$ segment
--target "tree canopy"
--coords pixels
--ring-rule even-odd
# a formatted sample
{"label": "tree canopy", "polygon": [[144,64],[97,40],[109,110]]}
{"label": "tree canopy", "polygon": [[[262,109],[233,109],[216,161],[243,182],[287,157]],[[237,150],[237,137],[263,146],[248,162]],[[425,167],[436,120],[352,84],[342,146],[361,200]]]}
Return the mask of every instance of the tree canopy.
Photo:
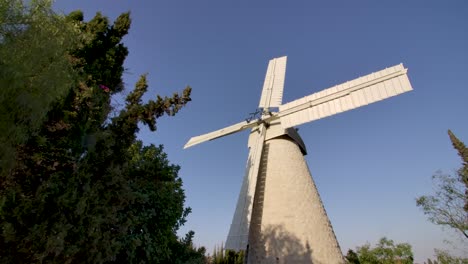
{"label": "tree canopy", "polygon": [[383,237],[379,241],[373,249],[370,244],[366,244],[360,247],[358,247],[356,252],[349,250],[346,257],[349,263],[362,264],[392,264],[396,263],[407,264],[412,264],[414,259],[411,245],[405,243],[395,244],[394,241]]}
{"label": "tree canopy", "polygon": [[76,82],[78,76],[72,67],[72,62],[69,58],[68,51],[77,47],[78,43],[78,32],[71,24],[65,23],[64,18],[53,13],[50,8],[50,1],[31,1],[29,7],[19,0],[0,0],[0,86],[2,90],[0,94],[0,141],[1,147],[0,152],[0,169],[9,170],[13,166],[15,153],[15,145],[24,143],[29,137],[37,132],[53,103],[64,97]]}
{"label": "tree canopy", "polygon": [[360,264],[359,257],[353,250],[349,249],[346,256],[345,257],[348,262],[348,263],[353,264]]}
{"label": "tree canopy", "polygon": [[418,197],[416,203],[423,211],[427,215],[429,220],[435,224],[451,228],[462,234],[465,239],[468,239],[468,149],[449,129],[448,134],[453,146],[457,150],[458,154],[462,160],[462,167],[454,174],[446,174],[439,172],[433,176],[433,180],[435,187],[435,194]]}
{"label": "tree canopy", "polygon": [[435,249],[435,253],[437,260],[437,261],[432,262],[435,264],[468,264],[468,258],[464,258],[456,257],[452,255],[449,252],[442,250]]}
{"label": "tree canopy", "polygon": [[[20,1],[1,0],[0,78],[2,106],[10,110],[2,126],[14,129],[1,131],[1,137],[15,152],[12,163],[3,163],[0,184],[0,263],[104,263],[111,262],[134,263],[199,263],[203,261],[204,248],[196,249],[192,246],[193,231],[184,239],[179,239],[176,234],[191,209],[184,206],[185,196],[181,180],[178,174],[179,166],[170,163],[161,144],[145,146],[136,137],[140,124],[146,125],[154,132],[157,127],[157,119],[164,115],[173,116],[190,101],[191,88],[187,87],[180,93],[143,102],[142,97],[148,88],[146,75],[142,75],[126,98],[123,109],[114,109],[110,98],[124,90],[122,75],[124,71],[123,63],[129,51],[121,41],[128,31],[131,23],[130,13],[123,13],[112,23],[99,12],[88,22],[83,21],[83,14],[79,10],[66,16],[56,15],[51,9],[49,1],[30,1],[28,7]],[[32,51],[15,50],[15,43],[21,43]],[[11,133],[21,135],[18,139],[11,139]],[[47,20],[32,19],[38,14]],[[119,110],[118,114],[110,116],[112,110]],[[15,56],[23,52],[24,56],[19,59]],[[57,33],[56,28],[68,29]],[[23,103],[16,108],[17,100]],[[29,43],[23,39],[35,39]]]}
{"label": "tree canopy", "polygon": [[464,185],[465,189],[464,194],[465,203],[463,208],[466,213],[468,213],[468,149],[463,142],[458,139],[452,132],[453,131],[448,130],[449,137],[451,141],[453,146],[456,150],[462,161],[462,166],[457,172],[458,176],[458,180]]}

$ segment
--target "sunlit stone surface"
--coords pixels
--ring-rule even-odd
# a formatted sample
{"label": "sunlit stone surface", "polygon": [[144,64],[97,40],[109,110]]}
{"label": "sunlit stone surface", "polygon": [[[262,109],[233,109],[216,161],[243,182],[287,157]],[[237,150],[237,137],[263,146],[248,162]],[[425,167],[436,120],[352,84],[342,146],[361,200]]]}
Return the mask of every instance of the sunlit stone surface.
{"label": "sunlit stone surface", "polygon": [[283,135],[266,141],[262,157],[261,166],[256,188],[249,238],[248,263],[321,263],[325,264],[344,263],[343,257],[331,225],[300,148],[289,136]]}

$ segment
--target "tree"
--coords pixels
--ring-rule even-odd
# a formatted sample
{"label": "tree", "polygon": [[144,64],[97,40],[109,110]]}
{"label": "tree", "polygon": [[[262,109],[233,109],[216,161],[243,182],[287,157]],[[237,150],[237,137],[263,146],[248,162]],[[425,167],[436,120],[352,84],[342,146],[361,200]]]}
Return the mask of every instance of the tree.
{"label": "tree", "polygon": [[[190,208],[184,208],[185,196],[181,180],[178,175],[179,167],[170,163],[162,146],[146,146],[135,138],[141,124],[146,125],[154,132],[157,127],[157,119],[164,115],[173,116],[190,101],[191,87],[169,97],[159,97],[144,103],[141,98],[148,88],[146,75],[142,76],[126,99],[125,107],[115,116],[109,115],[113,109],[110,98],[123,90],[122,76],[124,60],[128,53],[127,49],[121,42],[123,36],[128,32],[131,22],[129,13],[121,14],[112,25],[100,12],[88,22],[83,22],[83,14],[77,10],[63,19],[79,33],[79,43],[75,48],[67,52],[67,56],[77,77],[75,85],[65,89],[65,96],[58,96],[48,104],[48,109],[36,132],[28,135],[27,139],[17,142],[14,166],[0,177],[0,254],[2,263],[105,263],[110,262],[133,263],[182,263],[189,260],[198,263],[202,262],[203,249],[195,250],[191,244],[193,233],[189,233],[185,240],[178,239],[176,232],[190,212]],[[37,74],[42,78],[50,74],[47,68]],[[51,15],[50,6],[41,6]],[[26,90],[27,86],[17,86],[21,90]]]}
{"label": "tree", "polygon": [[448,133],[453,146],[457,151],[462,160],[463,165],[454,175],[446,174],[439,172],[433,176],[433,182],[435,186],[435,194],[418,197],[416,203],[428,217],[429,221],[437,225],[445,226],[455,230],[463,235],[465,239],[468,239],[468,154],[468,150],[462,142],[449,130]]}
{"label": "tree", "polygon": [[376,264],[380,263],[378,258],[374,252],[372,251],[371,246],[368,242],[367,244],[357,248],[357,251],[359,262],[363,264]]}
{"label": "tree", "polygon": [[66,23],[65,18],[51,12],[51,2],[46,0],[40,1],[31,1],[29,5],[24,5],[21,0],[0,0],[0,126],[0,162],[1,174],[5,173],[14,166],[15,147],[27,141],[29,137],[38,131],[53,103],[66,95],[77,81],[78,77],[72,67],[72,62],[69,58],[68,53],[71,49],[77,48],[78,40],[77,30],[70,23]]}
{"label": "tree", "polygon": [[214,249],[213,256],[210,263],[215,264],[241,264],[245,263],[245,254],[242,250],[237,252],[233,250],[227,250],[223,247],[222,243],[219,248],[215,247]]}
{"label": "tree", "polygon": [[442,250],[440,250],[436,249],[435,252],[437,260],[438,261],[434,261],[434,264],[439,264],[437,263],[444,264],[468,264],[468,260],[467,258],[463,258],[452,256],[449,252]]}
{"label": "tree", "polygon": [[375,248],[371,248],[370,244],[366,244],[363,246],[357,248],[358,262],[364,264],[392,264],[396,263],[403,264],[412,264],[414,259],[412,251],[411,245],[405,243],[395,244],[393,240],[390,240],[385,237],[380,239]]}
{"label": "tree", "polygon": [[173,251],[174,251],[173,255],[178,257],[177,258],[173,258],[171,263],[178,264],[200,264],[209,263],[208,260],[205,256],[206,250],[204,247],[196,248],[193,244],[194,231],[190,231],[186,234],[185,238],[180,240],[179,243],[175,243]]}
{"label": "tree", "polygon": [[462,166],[457,172],[460,181],[464,184],[465,188],[465,202],[464,209],[468,214],[468,148],[449,130],[448,129],[448,133],[453,146],[456,150],[457,150],[458,154],[462,160]]}
{"label": "tree", "polygon": [[349,249],[346,256],[345,257],[348,262],[348,263],[353,264],[360,264],[359,258],[358,256],[353,250]]}

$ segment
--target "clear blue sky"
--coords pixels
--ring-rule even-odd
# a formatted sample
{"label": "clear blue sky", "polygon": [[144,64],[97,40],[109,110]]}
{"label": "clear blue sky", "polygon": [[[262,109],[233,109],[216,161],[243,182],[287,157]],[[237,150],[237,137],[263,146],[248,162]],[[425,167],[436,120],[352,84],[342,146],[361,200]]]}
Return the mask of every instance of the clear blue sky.
{"label": "clear blue sky", "polygon": [[188,204],[194,210],[182,231],[195,230],[197,243],[211,248],[225,240],[235,207],[247,156],[247,131],[184,150],[183,146],[190,137],[215,130],[242,120],[257,108],[268,59],[288,55],[288,62],[283,102],[288,102],[340,83],[403,62],[408,69],[414,91],[388,100],[301,126],[299,131],[310,152],[306,157],[343,252],[367,242],[374,244],[382,235],[399,242],[408,242],[413,246],[416,259],[420,261],[432,256],[434,247],[444,247],[443,240],[455,236],[429,223],[415,204],[415,197],[431,192],[431,175],[439,169],[450,173],[461,164],[446,134],[449,128],[461,139],[468,143],[467,105],[468,93],[468,1],[320,1],[183,1],[57,0],[55,8],[64,12],[81,9],[89,20],[98,10],[112,19],[130,9],[133,22],[129,35],[124,40],[130,51],[125,64],[127,71],[123,78],[130,90],[140,74],[148,72],[150,88],[147,98],[156,94],[169,95],[190,84],[193,88],[193,101],[174,118],[160,118],[156,134],[143,129],[139,137],[147,144],[164,144],[170,160],[180,166]]}

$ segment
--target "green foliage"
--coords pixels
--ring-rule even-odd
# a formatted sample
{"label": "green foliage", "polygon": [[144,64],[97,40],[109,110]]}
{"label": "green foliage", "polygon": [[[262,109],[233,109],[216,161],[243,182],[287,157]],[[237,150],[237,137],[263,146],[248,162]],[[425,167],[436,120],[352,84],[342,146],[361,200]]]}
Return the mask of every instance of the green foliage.
{"label": "green foliage", "polygon": [[73,69],[73,63],[68,54],[70,50],[76,48],[78,44],[78,32],[72,24],[66,22],[64,17],[58,16],[50,11],[51,2],[46,0],[31,1],[26,7],[20,0],[0,0],[0,121],[0,143],[1,147],[0,152],[0,174],[6,173],[14,165],[15,147],[26,142],[29,137],[38,131],[53,103],[64,97],[77,82],[78,76]]}
{"label": "green foliage", "polygon": [[424,262],[424,264],[438,264],[438,262],[436,260],[432,261],[431,259],[427,259],[427,262]]}
{"label": "green foliage", "polygon": [[[379,241],[375,247],[371,248],[370,244],[366,244],[363,246],[357,248],[358,262],[350,262],[350,263],[373,264],[392,264],[396,263],[403,264],[412,264],[414,259],[411,246],[407,243],[395,244],[393,240],[390,240],[383,236]],[[348,255],[355,261],[354,256],[348,252],[347,258],[349,262]]]}
{"label": "green foliage", "polygon": [[[170,163],[161,146],[145,146],[135,138],[140,123],[148,125],[152,131],[156,130],[157,119],[163,115],[174,115],[190,101],[190,87],[171,97],[158,97],[145,103],[140,100],[148,87],[146,76],[142,76],[127,98],[125,107],[116,116],[109,118],[111,110],[111,96],[123,90],[122,77],[124,60],[128,53],[127,49],[121,42],[123,36],[128,32],[131,20],[128,13],[121,14],[112,25],[100,12],[88,22],[83,22],[83,14],[77,11],[62,19],[76,31],[79,40],[76,46],[64,47],[66,42],[56,48],[62,52],[66,52],[67,63],[72,66],[71,80],[63,81],[52,72],[56,67],[46,67],[35,73],[38,79],[54,82],[54,89],[64,89],[42,104],[44,118],[37,120],[35,131],[27,130],[25,138],[13,143],[17,152],[13,166],[0,176],[0,249],[1,263],[104,263],[108,262],[137,263],[203,263],[204,248],[197,249],[192,246],[193,232],[189,232],[184,240],[178,240],[176,232],[190,212],[190,208],[184,208],[185,195],[178,175],[179,167]],[[45,18],[56,17],[50,9],[50,5],[44,5]],[[19,94],[28,91],[28,85],[20,84],[14,87]],[[17,62],[18,74],[26,74],[28,69]],[[36,51],[38,58],[50,52],[48,47]],[[10,36],[12,43],[23,37],[23,32]],[[15,62],[10,56],[6,59],[1,58],[6,67]],[[22,109],[24,116],[34,115],[32,108]],[[35,58],[24,57],[24,64],[35,63]],[[58,63],[53,56],[47,58],[50,64]],[[15,125],[23,124],[17,119],[13,119]],[[33,27],[26,27],[25,32],[29,32]],[[1,45],[10,43],[5,39]]]}
{"label": "green foliage", "polygon": [[345,257],[348,262],[348,263],[353,264],[360,264],[359,258],[358,256],[353,250],[349,249],[346,256]]}
{"label": "green foliage", "polygon": [[194,247],[193,243],[194,231],[189,231],[186,235],[184,239],[182,239],[177,243],[173,247],[173,255],[178,257],[177,258],[173,258],[171,263],[178,264],[201,264],[208,263],[206,257],[205,258],[206,249],[203,247],[198,248]]}
{"label": "green foliage", "polygon": [[459,178],[459,181],[463,183],[465,187],[465,202],[464,209],[468,214],[468,150],[462,141],[460,141],[449,129],[448,131],[449,137],[452,143],[453,147],[457,150],[458,154],[462,160],[462,166],[458,171],[457,173]]}
{"label": "green foliage", "polygon": [[434,261],[434,264],[468,264],[468,258],[462,258],[453,256],[446,251],[436,249],[435,251],[436,255],[437,261]]}
{"label": "green foliage", "polygon": [[435,194],[418,197],[416,201],[417,206],[420,207],[431,222],[438,225],[449,227],[459,232],[467,239],[468,239],[468,180],[468,150],[462,142],[458,140],[453,133],[449,130],[449,136],[455,149],[457,150],[459,155],[462,159],[463,165],[455,175],[445,174],[439,172],[433,176]]}
{"label": "green foliage", "polygon": [[244,251],[241,251],[237,252],[232,250],[228,250],[224,249],[223,245],[222,245],[218,248],[215,247],[212,258],[211,259],[209,263],[212,264],[243,264],[245,260],[245,255]]}

